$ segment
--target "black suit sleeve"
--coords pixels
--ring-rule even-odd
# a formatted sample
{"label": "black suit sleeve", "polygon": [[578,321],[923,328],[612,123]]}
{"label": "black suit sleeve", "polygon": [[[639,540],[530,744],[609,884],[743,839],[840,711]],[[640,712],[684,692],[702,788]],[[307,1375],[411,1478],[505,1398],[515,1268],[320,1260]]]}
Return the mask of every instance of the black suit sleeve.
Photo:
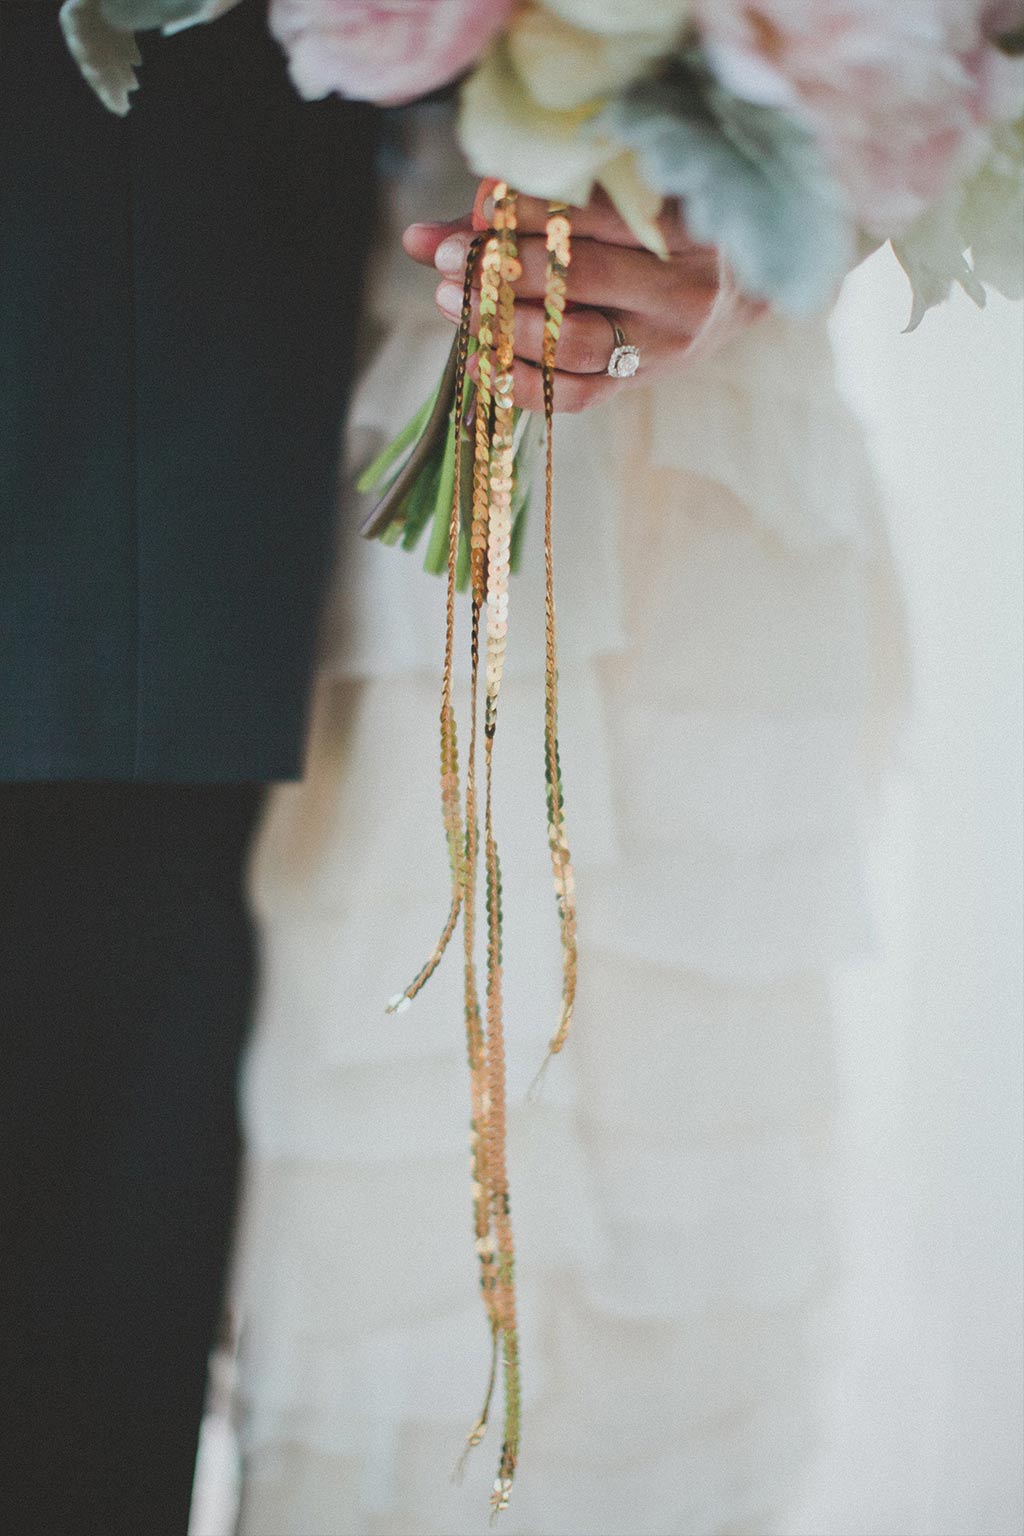
{"label": "black suit sleeve", "polygon": [[304,104],[295,94],[259,6],[243,5],[215,23],[168,38],[145,35],[139,90],[126,120],[110,116],[80,79],[61,38],[56,6],[34,0],[0,0],[0,779],[266,780],[291,777],[300,770],[305,710],[322,596],[333,552],[338,438],[352,370],[362,271],[373,215],[374,112],[339,100]]}

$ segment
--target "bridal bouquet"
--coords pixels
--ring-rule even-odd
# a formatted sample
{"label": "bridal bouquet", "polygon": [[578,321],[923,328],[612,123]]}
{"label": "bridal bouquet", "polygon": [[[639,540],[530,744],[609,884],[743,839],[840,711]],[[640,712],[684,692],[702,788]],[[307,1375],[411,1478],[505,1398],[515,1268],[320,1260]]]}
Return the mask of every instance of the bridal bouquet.
{"label": "bridal bouquet", "polygon": [[[1020,295],[1019,212],[1024,4],[1019,0],[636,0],[244,0],[267,6],[269,26],[285,50],[296,87],[308,99],[333,93],[388,104],[407,102],[460,79],[460,138],[471,168],[537,197],[583,205],[596,185],[604,188],[635,233],[656,252],[665,250],[655,219],[665,199],[678,199],[693,238],[719,247],[743,289],[795,314],[822,308],[866,242],[891,240],[914,285],[913,324],[958,281],[981,304],[984,282]],[[152,27],[171,31],[217,18],[242,0],[66,0],[61,14],[69,44],[90,81],[113,111],[126,112],[140,59],[134,33]]]}
{"label": "bridal bouquet", "polygon": [[[576,913],[558,749],[557,655],[551,529],[552,423],[558,339],[572,291],[572,209],[601,187],[642,245],[665,257],[664,219],[680,218],[694,241],[716,247],[741,292],[797,317],[823,310],[860,253],[889,240],[912,283],[911,328],[958,283],[981,305],[987,284],[1020,298],[1024,207],[1024,0],[269,0],[268,17],[301,95],[315,99],[333,92],[386,104],[404,103],[458,81],[459,137],[470,167],[494,182],[492,218],[470,247],[461,321],[447,368],[435,394],[363,477],[381,496],[363,531],[412,548],[428,529],[427,566],[447,573],[447,618],[440,715],[441,798],[451,872],[451,906],[437,945],[418,975],[388,1006],[403,1010],[429,979],[462,919],[466,1038],[470,1065],[474,1229],[493,1352],[487,1397],[468,1444],[483,1436],[501,1357],[506,1423],[492,1507],[507,1505],[519,1448],[520,1406],[513,1247],[505,1150],[505,1084],[501,981],[501,877],[492,819],[491,770],[509,618],[510,586],[538,437],[544,437],[546,622],[545,753],[549,840],[563,951],[563,994],[549,1055],[560,1050],[570,1028],[576,985]],[[69,44],[89,81],[112,110],[126,112],[140,58],[134,32],[211,21],[240,0],[67,0],[60,14]],[[518,192],[548,202],[542,419],[517,410],[514,394]],[[460,778],[453,699],[456,591],[470,589],[471,711],[464,786]],[[487,966],[482,1000],[476,975],[477,868],[482,855]],[[619,336],[609,371],[626,380],[641,366],[637,350]],[[480,652],[484,667],[483,791],[477,781]],[[475,284],[479,284],[479,324],[472,327]]]}

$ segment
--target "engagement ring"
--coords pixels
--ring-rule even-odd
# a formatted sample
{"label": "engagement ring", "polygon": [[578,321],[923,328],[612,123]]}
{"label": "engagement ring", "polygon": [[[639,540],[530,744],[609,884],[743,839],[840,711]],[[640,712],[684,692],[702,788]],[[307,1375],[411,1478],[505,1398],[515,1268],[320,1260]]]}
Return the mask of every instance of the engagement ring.
{"label": "engagement ring", "polygon": [[634,376],[640,368],[640,349],[627,343],[623,332],[619,325],[608,317],[614,333],[615,345],[607,367],[608,376],[619,378],[626,378]]}

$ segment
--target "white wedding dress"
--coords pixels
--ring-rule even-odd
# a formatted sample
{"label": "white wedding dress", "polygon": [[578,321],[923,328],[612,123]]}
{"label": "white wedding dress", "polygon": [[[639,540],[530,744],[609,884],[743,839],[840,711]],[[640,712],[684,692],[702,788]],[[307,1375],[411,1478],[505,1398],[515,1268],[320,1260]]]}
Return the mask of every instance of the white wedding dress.
{"label": "white wedding dress", "polygon": [[[889,555],[858,430],[837,396],[825,326],[765,321],[720,352],[580,418],[558,419],[555,517],[564,775],[579,902],[580,998],[571,1042],[548,1069],[539,1101],[524,1100],[559,1011],[559,938],[547,856],[542,749],[542,590],[538,516],[528,529],[523,572],[513,582],[509,653],[496,752],[498,828],[504,868],[512,1210],[518,1250],[525,1430],[506,1536],[743,1536],[786,1531],[786,1511],[815,1442],[820,1388],[830,1363],[835,1276],[831,967],[873,943],[861,872],[864,830],[903,692],[902,629]],[[501,1412],[458,1486],[448,1478],[483,1396],[489,1351],[470,1228],[468,1097],[459,958],[453,954],[410,1010],[386,1018],[382,1006],[426,958],[447,908],[449,880],[438,802],[436,738],[445,592],[416,557],[361,541],[349,506],[306,782],[274,792],[254,859],[253,890],[264,945],[262,993],[243,1088],[249,1167],[232,1298],[241,1338],[242,1536],[449,1536],[486,1531]],[[411,153],[394,167],[368,310],[368,354],[348,433],[354,463],[409,416],[436,377],[451,335],[432,307],[432,281],[399,253],[402,224],[468,205],[442,110],[410,117]]]}

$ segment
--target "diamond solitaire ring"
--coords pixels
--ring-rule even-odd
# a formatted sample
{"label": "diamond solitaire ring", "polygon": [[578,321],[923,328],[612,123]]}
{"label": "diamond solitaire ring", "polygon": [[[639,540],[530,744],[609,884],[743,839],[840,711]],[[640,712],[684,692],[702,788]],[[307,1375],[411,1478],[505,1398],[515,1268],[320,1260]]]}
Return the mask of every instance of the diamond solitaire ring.
{"label": "diamond solitaire ring", "polygon": [[623,332],[619,325],[609,315],[608,319],[614,331],[615,346],[607,367],[607,375],[616,378],[628,378],[633,376],[639,371],[641,358],[639,348],[627,343]]}

